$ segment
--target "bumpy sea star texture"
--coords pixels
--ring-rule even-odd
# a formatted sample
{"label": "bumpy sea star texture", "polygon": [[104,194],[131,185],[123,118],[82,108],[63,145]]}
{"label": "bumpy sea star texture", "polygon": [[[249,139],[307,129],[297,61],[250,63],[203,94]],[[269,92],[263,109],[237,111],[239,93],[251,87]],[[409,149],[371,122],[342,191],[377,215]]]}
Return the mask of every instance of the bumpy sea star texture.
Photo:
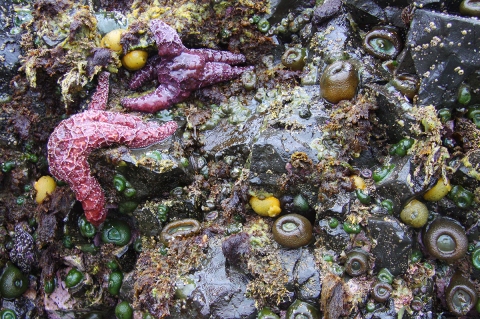
{"label": "bumpy sea star texture", "polygon": [[154,35],[158,50],[158,55],[150,59],[144,68],[135,73],[130,83],[130,88],[134,90],[157,77],[159,85],[154,92],[139,97],[125,98],[120,103],[129,109],[151,113],[166,108],[187,98],[194,90],[237,77],[247,70],[252,70],[253,67],[230,66],[246,62],[243,54],[237,54],[226,51],[219,51],[208,49],[189,49],[185,47],[176,31],[161,20],[151,20],[150,29]]}
{"label": "bumpy sea star texture", "polygon": [[156,122],[145,122],[138,116],[113,112],[104,111],[108,99],[109,81],[108,83],[109,73],[100,73],[98,86],[87,111],[80,113],[60,122],[51,135],[48,144],[48,159],[50,171],[53,176],[68,183],[75,193],[76,197],[82,204],[87,220],[98,227],[105,219],[107,214],[105,206],[105,195],[98,181],[91,175],[88,157],[93,150],[115,144],[122,144],[134,148],[144,147],[163,140],[173,134],[177,128],[176,122],[171,121],[161,125]]}

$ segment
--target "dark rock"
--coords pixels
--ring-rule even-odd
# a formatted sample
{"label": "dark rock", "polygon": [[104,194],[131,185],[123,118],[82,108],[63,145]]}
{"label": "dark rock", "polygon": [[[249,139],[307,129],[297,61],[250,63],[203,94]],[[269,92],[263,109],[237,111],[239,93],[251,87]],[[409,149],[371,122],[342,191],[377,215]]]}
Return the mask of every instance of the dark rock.
{"label": "dark rock", "polygon": [[307,249],[301,249],[301,256],[295,267],[294,276],[297,288],[297,297],[303,301],[310,302],[315,304],[318,300],[320,296],[321,288],[321,281],[320,270],[315,262],[315,258],[311,250]]}
{"label": "dark rock", "polygon": [[[348,52],[351,59],[359,59],[359,55],[357,54],[358,48],[362,48],[362,43],[360,38],[356,32],[353,29],[348,18],[348,14],[342,14],[335,17],[319,27],[317,34],[318,42],[316,45],[319,50],[320,48],[320,56],[324,57],[328,57],[332,55],[336,55]],[[320,69],[322,69],[322,64],[320,64]]]}
{"label": "dark rock", "polygon": [[345,5],[355,21],[357,23],[360,25],[367,25],[369,24],[374,25],[386,22],[386,18],[385,14],[383,10],[379,5],[372,1],[368,0],[344,0]]}
{"label": "dark rock", "polygon": [[[252,148],[250,160],[250,185],[262,188],[269,191],[275,192],[279,191],[279,181],[282,175],[287,173],[286,166],[294,152],[303,152],[310,158],[316,158],[318,152],[310,146],[312,140],[320,138],[322,133],[318,130],[318,126],[325,122],[327,117],[320,99],[320,93],[318,86],[309,86],[298,89],[290,95],[283,94],[279,94],[274,98],[276,103],[280,102],[283,104],[283,108],[277,119],[273,120],[271,126],[261,131]],[[313,115],[308,118],[302,118],[299,113],[304,104],[310,104],[310,109]]]}
{"label": "dark rock", "polygon": [[472,150],[465,155],[459,162],[460,166],[456,171],[451,180],[452,184],[474,189],[480,186],[480,150]]}
{"label": "dark rock", "polygon": [[295,267],[301,255],[301,248],[299,249],[291,249],[279,250],[278,255],[279,260],[282,267],[285,271],[288,278],[288,281],[285,286],[288,290],[293,292],[295,287],[295,281],[294,277]]}
{"label": "dark rock", "polygon": [[367,85],[367,87],[374,91],[378,107],[376,113],[380,124],[388,128],[385,130],[390,140],[395,143],[399,141],[406,136],[410,135],[410,129],[416,122],[415,118],[409,113],[413,105],[408,100],[408,99],[396,91],[387,89],[387,87],[372,83]]}
{"label": "dark rock", "polygon": [[320,213],[320,217],[335,217],[343,220],[345,214],[349,212],[350,205],[351,199],[351,195],[344,191],[342,191],[333,197],[328,197],[324,203],[322,203],[322,212]]}
{"label": "dark rock", "polygon": [[341,0],[326,0],[323,4],[315,8],[313,15],[313,22],[318,25],[327,20],[331,18],[337,14],[341,12],[342,2]]}
{"label": "dark rock", "polygon": [[396,70],[396,74],[414,74],[417,72],[416,71],[413,59],[411,55],[411,51],[407,48],[404,48],[397,57],[396,60],[398,64],[398,66]]}
{"label": "dark rock", "polygon": [[379,3],[377,4],[383,8],[389,6],[405,7],[406,6],[413,2],[413,0],[375,0],[377,1],[371,1],[373,2]]}
{"label": "dark rock", "polygon": [[158,218],[157,212],[155,211],[157,207],[156,205],[151,205],[147,204],[142,207],[134,210],[133,214],[138,224],[139,229],[141,229],[142,236],[157,236],[160,234],[162,227],[161,223]]}
{"label": "dark rock", "polygon": [[376,307],[374,311],[366,314],[365,318],[372,319],[378,319],[395,318],[397,313],[395,309],[395,306],[394,301],[391,297],[389,300],[384,303],[382,303],[376,304]]}
{"label": "dark rock", "polygon": [[279,250],[279,258],[282,268],[287,272],[288,280],[286,287],[289,291],[295,292],[296,299],[297,298],[307,302],[316,303],[320,297],[321,287],[320,269],[316,265],[314,256],[310,250],[306,248],[299,248],[301,249],[289,250]]}
{"label": "dark rock", "polygon": [[318,236],[318,241],[321,246],[328,250],[332,250],[339,254],[346,248],[350,241],[350,236],[346,233],[341,224],[334,228],[331,228],[328,224],[328,219],[323,219],[319,221]]}
{"label": "dark rock", "polygon": [[161,142],[142,149],[129,149],[122,146],[112,149],[103,149],[99,151],[100,155],[101,161],[95,161],[93,167],[98,173],[98,177],[101,184],[112,187],[113,181],[112,163],[121,167],[117,168],[136,191],[135,199],[139,200],[151,197],[155,195],[161,195],[165,192],[169,192],[175,187],[188,185],[191,181],[191,176],[188,172],[188,169],[183,166],[179,158],[173,155],[174,138],[169,138]]}
{"label": "dark rock", "polygon": [[13,3],[15,1],[1,1],[0,10],[0,19],[2,27],[0,31],[0,55],[2,58],[0,61],[0,93],[5,93],[9,91],[9,82],[17,72],[19,65],[19,55],[21,54],[20,39],[20,34],[11,34],[17,32],[12,32],[13,30],[18,28],[12,21],[15,15]]}
{"label": "dark rock", "polygon": [[419,178],[414,176],[413,171],[415,167],[411,162],[411,157],[406,156],[404,157],[394,157],[390,164],[396,165],[395,166],[389,175],[376,184],[376,193],[384,199],[389,199],[393,201],[394,205],[393,209],[395,213],[399,213],[407,202],[424,191],[427,187],[423,186]]}
{"label": "dark rock", "polygon": [[414,14],[408,34],[407,39],[417,73],[421,77],[418,104],[423,105],[433,105],[438,109],[448,107],[454,107],[457,99],[457,91],[460,84],[478,81],[479,74],[475,71],[480,68],[480,60],[478,56],[478,49],[480,45],[480,20],[441,13],[417,9]]}
{"label": "dark rock", "polygon": [[204,132],[204,151],[208,154],[216,158],[220,156],[229,155],[234,155],[246,158],[250,152],[254,140],[260,130],[260,128],[263,123],[263,116],[254,115],[245,122],[240,125],[232,125],[226,121],[222,121],[212,129]]}
{"label": "dark rock", "polygon": [[219,241],[211,240],[209,244],[209,251],[205,260],[203,269],[196,272],[191,276],[194,282],[194,288],[186,301],[186,306],[171,308],[171,318],[230,318],[234,319],[238,318],[255,318],[257,312],[254,300],[247,297],[245,297],[246,287],[248,280],[247,276],[237,268],[227,266],[225,257],[222,252],[222,248]]}
{"label": "dark rock", "polygon": [[402,19],[402,14],[403,8],[401,7],[387,6],[384,10],[388,23],[399,28],[405,28],[406,26],[403,20]]}
{"label": "dark rock", "polygon": [[278,22],[283,18],[287,16],[290,12],[294,13],[298,13],[307,8],[313,7],[315,4],[315,0],[298,0],[294,1],[288,0],[271,0],[270,3],[270,11],[272,12],[271,16],[269,20],[272,24]]}
{"label": "dark rock", "polygon": [[376,243],[372,248],[371,252],[375,258],[375,268],[377,271],[383,268],[387,268],[395,276],[404,273],[408,267],[408,260],[412,247],[412,237],[407,227],[393,217],[387,216],[385,217],[372,217],[368,218],[367,233],[371,240]]}

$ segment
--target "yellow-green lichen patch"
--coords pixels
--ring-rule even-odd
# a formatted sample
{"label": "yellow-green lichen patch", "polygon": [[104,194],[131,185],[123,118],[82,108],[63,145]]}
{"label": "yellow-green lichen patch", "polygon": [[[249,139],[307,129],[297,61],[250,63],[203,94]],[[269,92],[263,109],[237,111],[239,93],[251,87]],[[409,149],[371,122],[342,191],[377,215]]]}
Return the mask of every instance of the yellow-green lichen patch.
{"label": "yellow-green lichen patch", "polygon": [[40,11],[31,26],[30,33],[23,37],[22,45],[26,52],[22,67],[31,86],[37,87],[37,74],[40,69],[50,76],[62,74],[58,80],[61,90],[63,101],[66,106],[72,102],[75,95],[82,91],[84,87],[101,68],[93,68],[87,72],[87,58],[93,49],[99,46],[100,38],[97,28],[97,21],[93,13],[88,7],[77,4],[72,4],[71,10],[60,11],[54,15],[42,15]]}
{"label": "yellow-green lichen patch", "polygon": [[206,240],[201,236],[197,236],[171,241],[168,250],[158,241],[154,238],[144,238],[142,242],[142,252],[136,264],[136,280],[134,286],[134,296],[133,305],[135,309],[147,310],[153,315],[158,318],[163,317],[169,314],[169,307],[172,303],[175,292],[175,284],[178,279],[188,274],[190,270],[199,267],[205,256],[203,249],[207,244]]}
{"label": "yellow-green lichen patch", "polygon": [[247,39],[252,39],[259,38],[252,34],[253,27],[248,22],[248,18],[255,14],[259,15],[263,14],[269,10],[269,1],[215,1],[212,5],[209,1],[197,2],[182,0],[176,2],[167,0],[139,1],[133,1],[131,8],[131,12],[128,16],[130,22],[141,20],[148,21],[155,19],[161,19],[174,28],[180,34],[181,38],[186,38],[195,39],[195,44],[204,47],[217,48],[219,40],[224,37],[218,37],[218,33],[228,35],[227,39],[222,39],[224,41],[231,37],[241,37]]}
{"label": "yellow-green lichen patch", "polygon": [[285,286],[288,280],[287,272],[282,267],[276,248],[278,246],[274,243],[270,229],[270,224],[266,223],[262,217],[256,217],[244,225],[244,232],[250,235],[251,253],[247,263],[248,268],[250,272],[254,277],[247,285],[247,295],[255,300],[258,309],[269,303],[279,304],[287,295],[288,292]]}
{"label": "yellow-green lichen patch", "polygon": [[442,177],[446,179],[445,162],[450,156],[448,150],[442,146],[441,134],[441,130],[443,127],[442,121],[438,118],[437,113],[433,104],[428,106],[416,107],[412,108],[411,113],[417,121],[416,125],[411,126],[414,134],[420,137],[414,145],[412,146],[411,153],[414,157],[413,159],[414,163],[418,164],[414,172],[414,176],[419,176],[422,170],[425,177],[423,183],[424,186],[428,185],[432,177],[438,172],[440,172]]}

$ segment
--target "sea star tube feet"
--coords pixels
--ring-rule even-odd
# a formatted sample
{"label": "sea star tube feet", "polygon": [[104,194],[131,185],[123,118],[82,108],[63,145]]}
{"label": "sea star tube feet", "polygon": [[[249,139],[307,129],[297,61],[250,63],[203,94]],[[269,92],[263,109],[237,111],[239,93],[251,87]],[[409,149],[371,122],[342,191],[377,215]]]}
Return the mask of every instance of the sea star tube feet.
{"label": "sea star tube feet", "polygon": [[100,75],[97,90],[93,96],[88,110],[65,119],[55,128],[48,141],[48,159],[50,172],[55,177],[68,183],[81,203],[88,221],[97,226],[105,220],[107,212],[105,206],[105,196],[100,184],[91,174],[88,157],[93,150],[115,144],[122,144],[134,148],[144,147],[160,141],[172,135],[177,130],[177,124],[173,120],[162,125],[156,122],[144,122],[140,117],[128,114],[105,111],[109,87],[108,80],[109,74],[105,72]]}
{"label": "sea star tube feet", "polygon": [[189,49],[184,46],[175,30],[159,19],[150,21],[150,29],[154,35],[159,55],[149,59],[145,67],[134,74],[129,85],[132,90],[138,89],[144,84],[157,77],[159,85],[155,91],[142,96],[122,99],[121,103],[124,107],[134,110],[151,113],[167,108],[173,104],[183,101],[195,90],[217,83],[233,79],[239,76],[246,71],[254,68],[234,65],[246,62],[245,55],[224,51],[219,51],[208,49]]}

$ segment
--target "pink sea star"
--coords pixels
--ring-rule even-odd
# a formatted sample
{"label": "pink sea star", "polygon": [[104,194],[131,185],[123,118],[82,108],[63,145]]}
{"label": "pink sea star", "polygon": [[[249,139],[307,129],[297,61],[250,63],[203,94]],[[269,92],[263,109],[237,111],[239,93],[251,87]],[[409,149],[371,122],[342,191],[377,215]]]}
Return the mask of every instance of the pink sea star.
{"label": "pink sea star", "polygon": [[171,121],[161,125],[156,122],[145,122],[138,116],[113,112],[105,111],[108,98],[109,82],[109,72],[100,73],[98,86],[87,111],[74,115],[60,122],[51,135],[48,144],[48,159],[50,171],[53,176],[68,183],[81,203],[88,221],[97,226],[105,220],[107,212],[105,206],[105,195],[99,183],[91,174],[88,162],[88,156],[93,150],[114,144],[123,144],[133,148],[144,147],[162,140],[173,134],[177,128],[176,122]]}
{"label": "pink sea star", "polygon": [[150,29],[154,35],[158,50],[158,55],[150,59],[145,67],[135,73],[130,83],[130,88],[134,90],[157,77],[159,85],[154,92],[139,97],[125,98],[121,101],[122,105],[130,109],[151,113],[166,108],[187,98],[194,90],[237,77],[247,70],[253,69],[253,67],[246,67],[230,66],[246,62],[243,54],[237,54],[226,51],[220,51],[208,49],[189,49],[184,46],[175,30],[159,19],[150,21]]}

